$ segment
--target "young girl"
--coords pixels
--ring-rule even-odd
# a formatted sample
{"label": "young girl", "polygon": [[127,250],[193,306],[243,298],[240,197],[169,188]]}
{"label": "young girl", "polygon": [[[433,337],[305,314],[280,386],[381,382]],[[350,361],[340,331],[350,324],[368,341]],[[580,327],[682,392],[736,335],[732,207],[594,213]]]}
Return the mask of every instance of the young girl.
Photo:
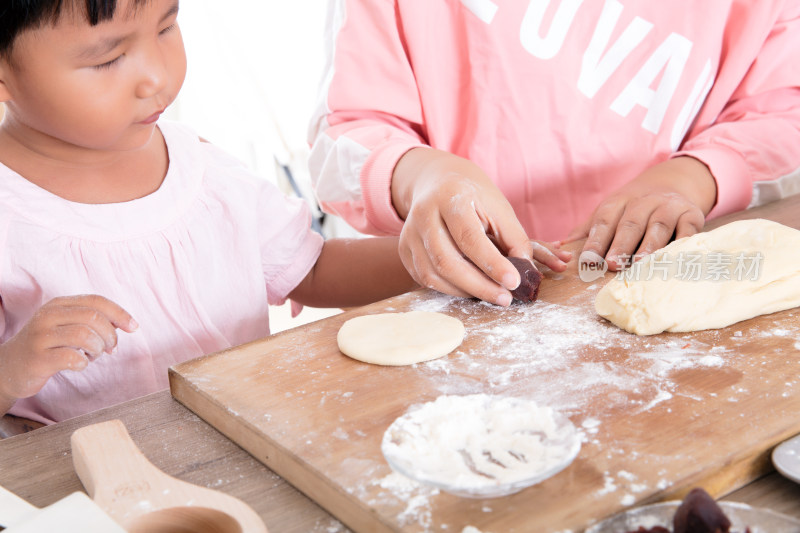
{"label": "young girl", "polygon": [[438,2],[337,0],[330,2],[329,65],[320,106],[311,125],[311,174],[324,209],[340,214],[357,229],[376,234],[400,234],[402,259],[420,283],[453,294],[472,294],[490,302],[505,303],[518,278],[504,255],[531,255],[559,271],[568,256],[531,246],[528,237],[550,241],[588,237],[584,250],[601,255],[614,269],[632,254],[653,252],[674,237],[688,236],[702,228],[705,218],[747,208],[749,204],[800,190],[800,126],[800,4],[795,0],[681,0],[668,2],[624,0],[443,0]]}
{"label": "young girl", "polygon": [[304,203],[286,198],[267,182],[251,176],[243,166],[184,127],[157,119],[175,98],[183,82],[186,63],[177,17],[178,0],[19,0],[0,8],[0,99],[8,107],[0,129],[0,395],[0,410],[49,424],[166,387],[169,365],[268,335],[268,306],[289,299],[312,306],[351,306],[369,303],[416,287],[398,258],[396,239],[325,241],[310,229],[310,215]]}

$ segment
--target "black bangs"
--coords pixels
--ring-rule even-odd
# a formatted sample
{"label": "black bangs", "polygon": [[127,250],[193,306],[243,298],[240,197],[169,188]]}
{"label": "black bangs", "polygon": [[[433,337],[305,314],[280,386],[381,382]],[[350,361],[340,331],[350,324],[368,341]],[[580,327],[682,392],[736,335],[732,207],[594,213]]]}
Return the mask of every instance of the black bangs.
{"label": "black bangs", "polygon": [[6,0],[0,7],[0,55],[7,56],[16,37],[26,29],[37,27],[43,23],[55,19],[61,8],[62,0]]}
{"label": "black bangs", "polygon": [[[0,56],[8,57],[16,37],[25,30],[36,28],[48,23],[55,24],[64,9],[83,10],[88,22],[93,26],[103,21],[111,19],[115,14],[119,0],[0,0]],[[131,10],[146,4],[150,0],[131,0]]]}
{"label": "black bangs", "polygon": [[[116,11],[118,0],[86,0],[86,12],[88,20],[91,25],[95,25],[105,20],[112,19]],[[130,8],[133,10],[148,3],[148,0],[132,0]]]}
{"label": "black bangs", "polygon": [[[93,26],[105,20],[111,19],[115,14],[118,0],[85,0],[86,15],[89,22]],[[131,9],[137,8],[147,3],[149,0],[132,0]],[[57,0],[60,5],[64,0]]]}
{"label": "black bangs", "polygon": [[104,20],[112,18],[116,9],[117,0],[86,0],[86,10],[88,19],[91,25],[95,25]]}

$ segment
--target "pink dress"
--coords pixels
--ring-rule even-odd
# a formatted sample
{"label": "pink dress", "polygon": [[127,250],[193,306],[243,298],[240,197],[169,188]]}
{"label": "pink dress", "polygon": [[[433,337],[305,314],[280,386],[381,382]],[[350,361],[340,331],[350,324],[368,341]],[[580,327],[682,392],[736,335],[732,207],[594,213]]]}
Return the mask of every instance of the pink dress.
{"label": "pink dress", "polygon": [[362,231],[377,234],[398,234],[403,224],[391,204],[390,181],[396,162],[410,148],[427,145],[468,158],[482,168],[506,196],[531,238],[550,240],[564,239],[572,228],[588,219],[600,200],[654,164],[683,152],[709,165],[719,187],[713,217],[800,191],[800,95],[800,2],[796,0],[546,1],[514,0],[330,0],[328,63],[321,100],[310,127],[310,170],[321,205]]}
{"label": "pink dress", "polygon": [[322,238],[310,229],[310,213],[304,201],[287,198],[270,183],[251,174],[244,165],[178,124],[162,121],[158,124],[168,144],[170,167],[161,187],[149,196],[125,203],[94,205],[69,202],[42,189],[0,164],[0,342],[5,342],[19,331],[41,305],[57,296],[95,294],[105,296],[128,310],[141,326],[133,335],[120,331],[117,349],[94,360],[83,372],[63,371],[53,376],[36,396],[18,400],[9,413],[48,423],[59,421],[166,388],[170,365],[269,335],[268,304],[281,304],[315,264],[322,247]]}

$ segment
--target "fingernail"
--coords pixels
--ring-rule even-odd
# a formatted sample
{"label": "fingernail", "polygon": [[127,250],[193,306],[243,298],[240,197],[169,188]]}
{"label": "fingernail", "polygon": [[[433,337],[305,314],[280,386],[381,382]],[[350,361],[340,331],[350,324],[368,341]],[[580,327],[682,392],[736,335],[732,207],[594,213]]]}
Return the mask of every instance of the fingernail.
{"label": "fingernail", "polygon": [[507,307],[510,305],[512,301],[512,296],[508,293],[504,293],[506,294],[501,294],[497,299],[496,304],[505,307]]}
{"label": "fingernail", "polygon": [[139,328],[139,324],[138,323],[135,319],[131,318],[129,322],[129,326],[128,328],[131,332],[135,331]]}
{"label": "fingernail", "polygon": [[507,289],[511,290],[515,289],[520,284],[520,280],[517,275],[509,273],[504,276],[503,275],[502,284]]}

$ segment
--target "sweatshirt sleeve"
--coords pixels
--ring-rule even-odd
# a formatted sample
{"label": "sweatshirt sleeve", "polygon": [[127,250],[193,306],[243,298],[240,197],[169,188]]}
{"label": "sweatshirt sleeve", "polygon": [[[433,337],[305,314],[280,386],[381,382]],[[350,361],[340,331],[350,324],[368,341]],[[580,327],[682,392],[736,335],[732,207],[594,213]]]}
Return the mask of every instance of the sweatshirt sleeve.
{"label": "sweatshirt sleeve", "polygon": [[326,42],[328,57],[319,104],[310,124],[309,141],[312,145],[309,167],[317,198],[325,211],[339,215],[358,231],[377,235],[398,234],[403,224],[391,202],[391,176],[397,161],[411,148],[427,145],[421,133],[422,113],[414,74],[404,48],[394,1],[330,0],[328,15]]}
{"label": "sweatshirt sleeve", "polygon": [[[710,169],[717,183],[717,201],[708,218],[711,218],[777,199],[800,191],[800,173],[796,172],[800,167],[800,53],[800,3],[792,1],[785,4],[792,9],[786,8],[769,33],[726,104],[710,126],[694,131],[676,155],[689,155],[705,163]],[[716,83],[726,83],[722,69]]]}

